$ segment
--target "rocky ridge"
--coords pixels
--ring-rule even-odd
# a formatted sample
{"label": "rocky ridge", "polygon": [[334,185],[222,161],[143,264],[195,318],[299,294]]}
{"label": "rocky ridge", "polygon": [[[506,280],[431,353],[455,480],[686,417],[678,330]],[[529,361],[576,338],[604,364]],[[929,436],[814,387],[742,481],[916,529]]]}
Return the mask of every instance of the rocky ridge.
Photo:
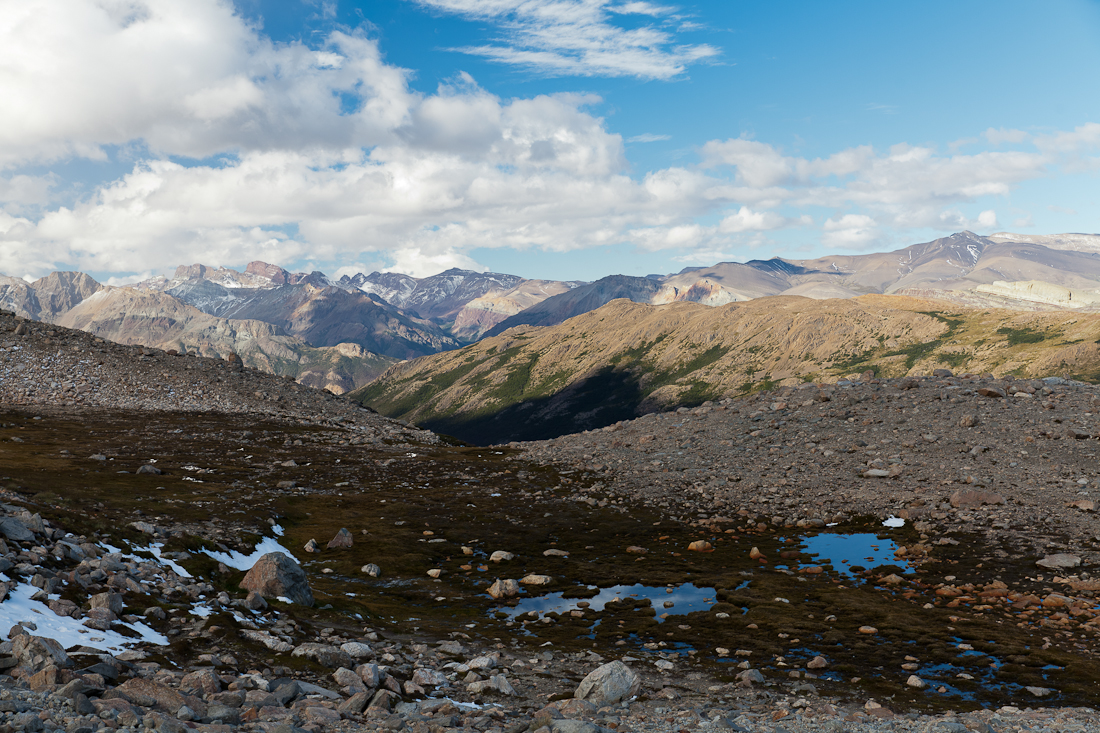
{"label": "rocky ridge", "polygon": [[0,403],[11,405],[39,405],[66,408],[107,407],[117,409],[247,413],[297,420],[338,422],[361,426],[366,440],[398,437],[403,441],[433,442],[434,436],[425,431],[416,430],[374,414],[327,391],[305,387],[289,379],[247,368],[236,353],[222,359],[138,346],[121,345],[80,331],[27,320],[0,310]]}

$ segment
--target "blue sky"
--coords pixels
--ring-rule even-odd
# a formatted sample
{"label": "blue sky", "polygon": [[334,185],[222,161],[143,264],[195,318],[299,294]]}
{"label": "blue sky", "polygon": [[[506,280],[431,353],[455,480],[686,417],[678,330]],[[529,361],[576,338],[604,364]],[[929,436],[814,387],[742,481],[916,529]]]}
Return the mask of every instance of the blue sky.
{"label": "blue sky", "polygon": [[240,267],[254,259],[333,274],[387,268],[423,276],[455,265],[545,278],[591,280],[612,273],[663,273],[718,261],[892,249],[964,229],[1028,233],[1100,232],[1100,4],[1095,2],[841,3],[664,2],[632,0],[375,0],[360,3],[289,0],[0,0],[0,218],[0,274],[35,277],[56,269],[81,269],[113,283],[170,271],[183,262]]}

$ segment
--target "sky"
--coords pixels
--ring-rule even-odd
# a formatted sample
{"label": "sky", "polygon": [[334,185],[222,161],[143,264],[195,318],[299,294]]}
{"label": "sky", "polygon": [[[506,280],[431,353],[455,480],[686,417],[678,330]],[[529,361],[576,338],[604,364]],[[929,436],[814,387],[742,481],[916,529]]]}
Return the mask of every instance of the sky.
{"label": "sky", "polygon": [[883,251],[969,229],[978,233],[1100,233],[1100,1],[925,0],[919,3],[591,0],[0,0],[0,274],[34,279],[55,270],[82,270],[109,284],[130,282],[194,263],[241,268],[253,259],[334,276],[385,269],[423,277],[454,266],[549,279],[592,280],[611,274],[658,274],[725,261]]}

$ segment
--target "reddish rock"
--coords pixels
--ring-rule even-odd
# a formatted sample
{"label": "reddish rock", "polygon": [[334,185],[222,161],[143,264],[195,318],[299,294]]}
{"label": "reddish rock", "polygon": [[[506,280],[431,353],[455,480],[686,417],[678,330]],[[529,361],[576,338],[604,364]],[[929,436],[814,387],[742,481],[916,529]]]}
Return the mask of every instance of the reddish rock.
{"label": "reddish rock", "polygon": [[313,594],[308,584],[305,573],[296,561],[281,552],[272,552],[261,557],[241,582],[241,587],[250,591],[254,591],[267,598],[288,597],[292,602],[312,607],[314,603]]}

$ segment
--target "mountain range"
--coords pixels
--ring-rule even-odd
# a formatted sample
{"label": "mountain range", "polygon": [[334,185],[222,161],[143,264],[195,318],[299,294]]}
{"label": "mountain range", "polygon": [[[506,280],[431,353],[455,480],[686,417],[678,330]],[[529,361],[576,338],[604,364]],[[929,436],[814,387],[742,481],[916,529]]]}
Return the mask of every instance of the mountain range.
{"label": "mountain range", "polygon": [[776,258],[689,268],[670,275],[641,277],[614,275],[591,282],[526,279],[514,275],[453,269],[422,279],[399,273],[359,273],[334,279],[321,272],[292,273],[276,265],[255,260],[242,270],[198,264],[178,267],[172,277],[157,277],[120,288],[104,286],[84,273],[54,273],[33,283],[0,276],[0,304],[24,317],[81,328],[118,342],[220,355],[236,352],[250,365],[340,393],[363,386],[394,364],[458,349],[517,327],[555,326],[621,299],[653,306],[686,302],[716,307],[774,296],[799,296],[809,300],[848,299],[874,294],[906,296],[969,308],[1005,308],[1021,311],[1070,311],[1084,313],[1100,310],[1100,236],[1087,234],[1025,235],[1002,233],[985,236],[964,232],[890,252],[832,256],[808,260]]}

